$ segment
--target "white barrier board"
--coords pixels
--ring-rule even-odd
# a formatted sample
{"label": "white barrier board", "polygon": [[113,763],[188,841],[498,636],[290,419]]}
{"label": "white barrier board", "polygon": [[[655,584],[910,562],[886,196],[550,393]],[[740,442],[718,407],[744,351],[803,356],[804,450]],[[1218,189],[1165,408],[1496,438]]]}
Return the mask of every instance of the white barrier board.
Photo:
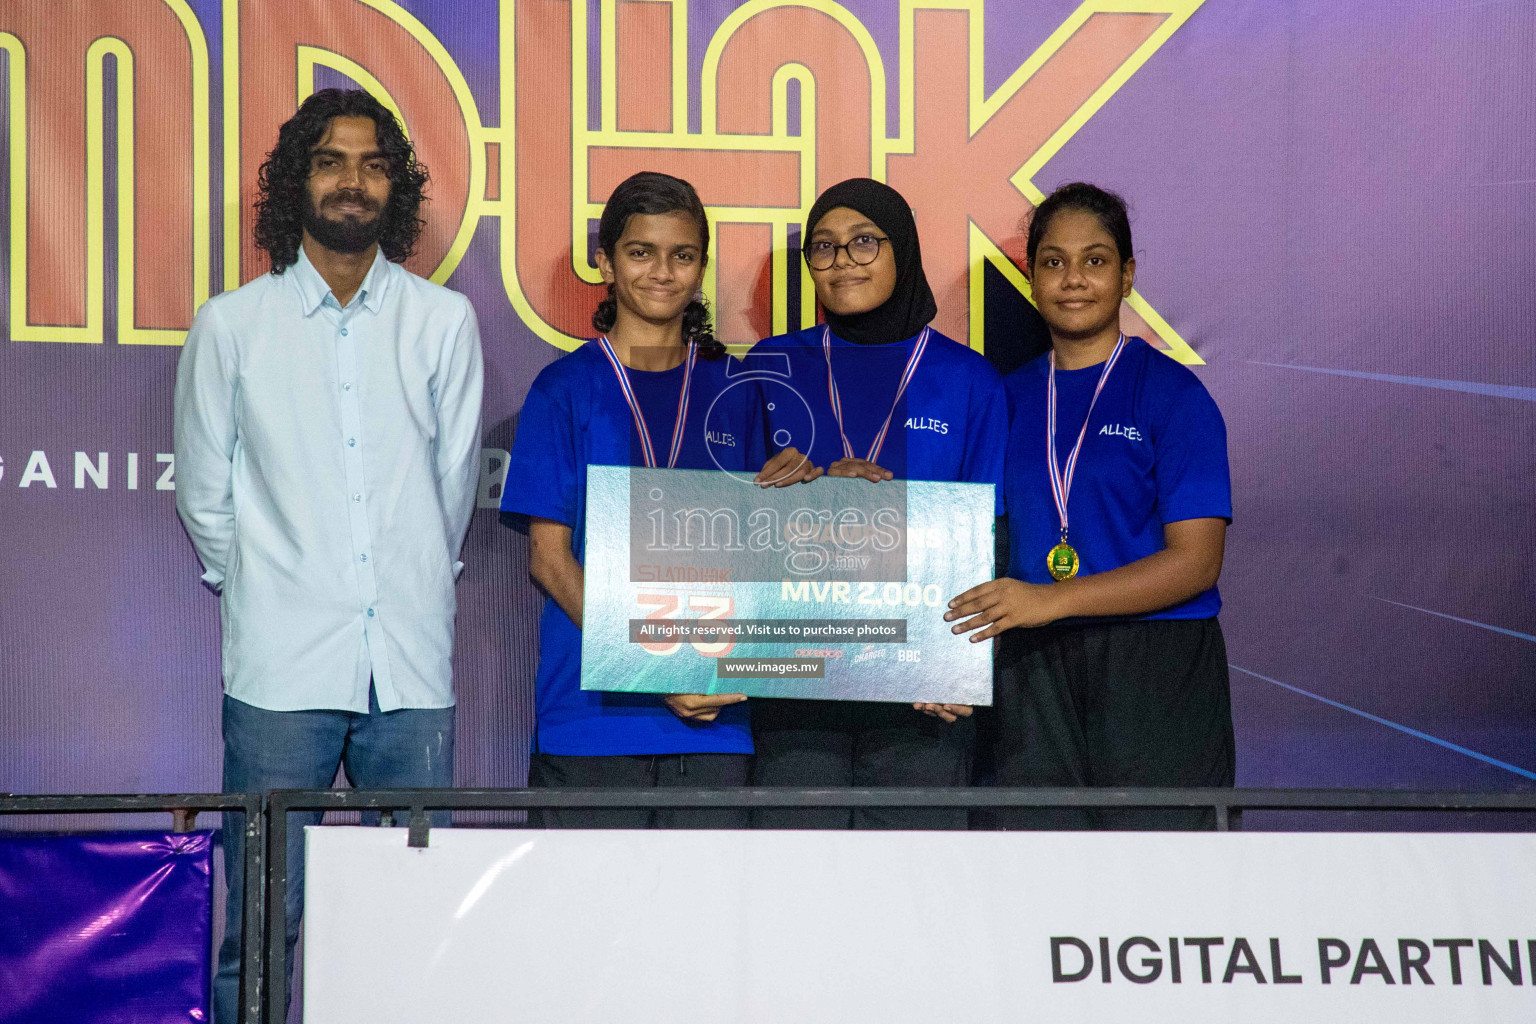
{"label": "white barrier board", "polygon": [[404,829],[308,828],[304,984],[305,1020],[327,1024],[448,1021],[608,1024],[719,1024],[723,1022],[1166,1022],[1511,1022],[1536,1020],[1536,835],[564,831],[433,829],[428,849],[408,849]]}

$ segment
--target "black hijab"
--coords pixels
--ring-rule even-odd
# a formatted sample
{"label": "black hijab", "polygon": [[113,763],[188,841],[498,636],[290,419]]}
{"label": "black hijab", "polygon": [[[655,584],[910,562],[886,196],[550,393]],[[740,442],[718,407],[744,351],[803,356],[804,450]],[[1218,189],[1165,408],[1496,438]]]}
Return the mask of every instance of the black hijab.
{"label": "black hijab", "polygon": [[845,207],[856,211],[871,220],[889,240],[896,262],[897,275],[892,295],[885,303],[868,312],[842,317],[824,309],[826,322],[838,337],[859,344],[885,344],[905,340],[918,334],[937,314],[936,302],[924,274],[916,226],[910,207],[899,192],[887,185],[868,178],[853,178],[831,186],[817,200],[808,215],[804,237],[808,239],[821,219],[832,209]]}

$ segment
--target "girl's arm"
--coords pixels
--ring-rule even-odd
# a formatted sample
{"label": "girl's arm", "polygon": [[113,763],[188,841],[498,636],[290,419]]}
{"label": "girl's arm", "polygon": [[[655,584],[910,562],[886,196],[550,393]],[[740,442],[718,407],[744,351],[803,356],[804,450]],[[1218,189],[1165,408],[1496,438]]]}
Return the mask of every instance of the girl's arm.
{"label": "girl's arm", "polygon": [[584,570],[571,551],[572,530],[570,526],[551,519],[531,516],[529,520],[530,552],[530,575],[556,602],[578,628],[582,628],[583,616]]}
{"label": "girl's arm", "polygon": [[1010,628],[1042,626],[1064,618],[1138,615],[1177,605],[1215,586],[1223,561],[1226,520],[1221,518],[1199,518],[1164,524],[1165,549],[1110,571],[1044,585],[1008,578],[995,579],[971,589],[952,600],[944,620],[957,623],[951,630],[956,634],[980,630],[971,636],[972,643],[987,640]]}

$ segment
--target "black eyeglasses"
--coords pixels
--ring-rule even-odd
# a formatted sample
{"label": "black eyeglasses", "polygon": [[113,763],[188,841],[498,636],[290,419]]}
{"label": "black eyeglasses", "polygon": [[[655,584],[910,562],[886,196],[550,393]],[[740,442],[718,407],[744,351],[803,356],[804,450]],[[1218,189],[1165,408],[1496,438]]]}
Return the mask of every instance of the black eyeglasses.
{"label": "black eyeglasses", "polygon": [[803,255],[811,269],[818,270],[830,269],[836,261],[838,250],[846,251],[851,261],[858,265],[868,265],[878,258],[881,244],[887,242],[890,238],[868,235],[859,235],[844,244],[839,245],[823,239],[810,241],[803,247]]}

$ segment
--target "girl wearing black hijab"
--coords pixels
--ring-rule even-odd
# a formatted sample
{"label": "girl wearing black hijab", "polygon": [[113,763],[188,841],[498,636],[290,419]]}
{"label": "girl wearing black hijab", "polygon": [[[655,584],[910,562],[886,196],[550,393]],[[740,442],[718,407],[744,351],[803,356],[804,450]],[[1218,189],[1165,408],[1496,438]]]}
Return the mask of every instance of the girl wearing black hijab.
{"label": "girl wearing black hijab", "polygon": [[[809,408],[815,433],[806,456],[830,476],[866,479],[874,486],[896,479],[991,483],[997,488],[999,513],[1008,425],[1005,395],[998,374],[982,355],[930,328],[937,305],[924,273],[916,226],[909,204],[893,188],[870,179],[851,179],[830,187],[813,205],[805,227],[803,251],[826,323],[767,341],[762,347],[787,353],[793,386]],[[969,780],[973,726],[970,707],[956,705],[774,699],[758,702],[754,723],[756,752],[752,783],[761,786],[964,786]],[[966,811],[946,808],[888,809],[759,809],[753,823],[763,828],[966,828]],[[791,431],[796,445],[806,451],[802,431]]]}

